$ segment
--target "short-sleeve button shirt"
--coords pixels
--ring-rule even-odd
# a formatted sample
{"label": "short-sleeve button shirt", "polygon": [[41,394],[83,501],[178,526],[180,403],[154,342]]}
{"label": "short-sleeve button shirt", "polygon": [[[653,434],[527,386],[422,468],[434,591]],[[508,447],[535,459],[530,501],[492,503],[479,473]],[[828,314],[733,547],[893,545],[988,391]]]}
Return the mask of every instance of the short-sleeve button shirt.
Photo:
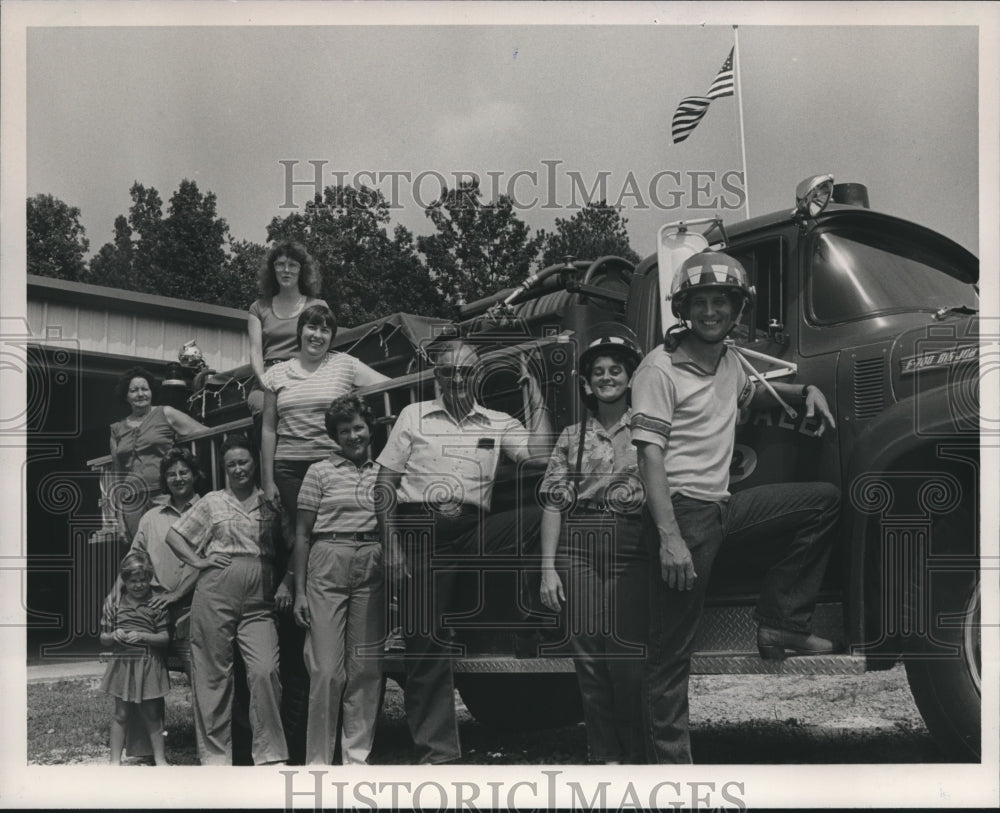
{"label": "short-sleeve button shirt", "polygon": [[277,526],[277,514],[263,498],[263,493],[258,488],[246,503],[241,503],[228,488],[207,494],[178,520],[173,527],[192,547],[195,551],[206,557],[214,553],[234,555],[254,555],[272,559],[275,552],[274,534]]}
{"label": "short-sleeve button shirt", "polygon": [[646,355],[637,369],[632,382],[632,442],[652,443],[664,450],[664,464],[671,493],[680,493],[699,500],[716,501],[728,498],[729,469],[734,445],[735,426],[739,407],[747,405],[755,392],[755,386],[730,352],[723,352],[714,371],[702,369],[687,353],[682,342],[676,350],[669,352],[661,345]]}
{"label": "short-sleeve button shirt", "polygon": [[378,467],[372,460],[366,460],[359,466],[339,453],[333,452],[329,457],[310,466],[303,481],[297,500],[297,508],[316,512],[316,520],[312,531],[314,535],[334,533],[356,533],[374,531],[376,526],[374,495],[374,486]]}
{"label": "short-sleeve button shirt", "polygon": [[151,583],[154,590],[172,591],[179,586],[190,571],[189,567],[174,554],[164,541],[168,532],[181,516],[201,500],[196,493],[181,513],[176,510],[166,494],[154,500],[153,507],[142,516],[129,552],[139,551],[146,554],[152,562],[154,573]]}
{"label": "short-sleeve button shirt", "polygon": [[632,445],[629,427],[631,413],[628,409],[614,425],[606,429],[594,416],[589,416],[584,434],[580,476],[573,488],[580,441],[580,423],[563,430],[554,446],[539,490],[552,507],[561,507],[573,490],[577,498],[591,500],[616,507],[626,512],[637,511],[643,501],[644,492],[638,472],[636,447]]}
{"label": "short-sleeve button shirt", "polygon": [[397,493],[400,503],[469,504],[489,510],[494,481],[501,451],[516,462],[529,458],[528,433],[522,423],[506,413],[475,405],[465,417],[458,421],[447,411],[440,399],[409,404],[401,411],[386,445],[377,461],[380,466],[403,475]]}

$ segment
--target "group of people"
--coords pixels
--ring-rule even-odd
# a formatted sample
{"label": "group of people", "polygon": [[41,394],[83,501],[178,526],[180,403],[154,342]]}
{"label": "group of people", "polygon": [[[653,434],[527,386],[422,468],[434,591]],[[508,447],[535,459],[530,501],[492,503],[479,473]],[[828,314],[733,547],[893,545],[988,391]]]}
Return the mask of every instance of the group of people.
{"label": "group of people", "polygon": [[[384,612],[382,558],[369,494],[360,484],[375,477],[369,451],[372,412],[351,390],[387,378],[351,356],[330,350],[338,326],[330,307],[317,297],[319,279],[311,258],[299,243],[281,243],[272,248],[262,272],[260,297],[249,310],[248,328],[253,366],[259,383],[248,399],[259,433],[256,444],[241,434],[227,437],[221,448],[227,486],[198,500],[193,495],[198,463],[188,453],[169,447],[206,428],[173,408],[153,406],[155,378],[141,367],[127,370],[119,388],[132,413],[111,427],[112,464],[121,475],[123,534],[131,543],[129,557],[144,559],[148,567],[148,605],[168,609],[179,619],[189,603],[190,624],[173,626],[175,637],[189,640],[196,738],[202,764],[230,764],[233,758],[232,717],[237,685],[234,664],[242,663],[249,689],[248,714],[254,764],[294,762],[331,763],[338,732],[338,716],[343,705],[343,761],[364,763],[370,750],[381,689],[380,658]],[[128,595],[125,572],[105,604],[103,643],[115,646],[106,688],[121,703],[136,703],[134,718],[147,700],[161,699],[168,684],[161,651],[152,642],[116,640],[116,610]],[[157,507],[161,492],[174,489],[169,462],[183,454],[190,470],[188,499],[150,533],[135,533],[130,516],[165,516],[166,509]],[[138,724],[126,729],[133,737],[112,740],[112,762],[119,761],[127,738],[130,754],[162,757],[162,698],[159,735]],[[128,675],[135,691],[121,691],[120,673],[139,668],[158,676],[143,683]],[[306,714],[287,701],[296,690],[308,693]],[[372,641],[363,657],[352,658],[358,633]],[[256,446],[260,449],[259,485]],[[148,747],[141,734],[154,739]]]}
{"label": "group of people", "polygon": [[[125,373],[121,390],[132,414],[112,427],[112,460],[147,502],[148,512],[125,523],[132,545],[104,611],[102,643],[116,647],[104,684],[117,701],[111,740],[112,762],[120,761],[130,715],[150,739],[154,760],[163,762],[162,709],[168,683],[160,654],[169,634],[189,638],[195,729],[203,764],[231,764],[235,642],[246,668],[254,764],[332,764],[338,742],[343,763],[365,763],[370,755],[382,695],[381,660],[386,637],[388,596],[397,595],[405,654],[404,707],[418,763],[446,763],[460,758],[451,656],[459,650],[443,620],[455,607],[463,557],[521,556],[525,540],[540,537],[541,573],[536,599],[551,612],[563,613],[583,701],[589,760],[596,763],[690,762],[687,685],[694,639],[714,558],[724,544],[750,549],[757,540],[789,540],[767,573],[758,604],[758,648],[764,658],[831,653],[835,644],[810,633],[810,620],[829,553],[840,494],[828,483],[769,485],[729,494],[728,475],[738,409],[774,405],[777,397],[804,404],[807,417],[820,421],[819,435],[835,421],[818,388],[787,383],[758,388],[724,343],[753,293],[742,265],[723,253],[705,251],[684,262],[674,280],[669,301],[679,323],[645,357],[633,333],[618,323],[599,326],[580,349],[579,372],[586,419],[554,436],[540,385],[525,364],[526,422],[481,405],[482,363],[472,343],[453,339],[432,347],[435,398],[402,409],[377,460],[371,458],[372,411],[352,390],[387,379],[360,361],[329,349],[338,326],[327,304],[315,299],[317,276],[309,255],[298,243],[281,243],[269,253],[259,298],[248,315],[252,363],[260,383],[249,404],[259,415],[260,487],[252,442],[233,435],[222,445],[227,488],[196,497],[197,461],[169,445],[205,427],[173,409],[152,407],[154,378],[140,369]],[[492,512],[492,491],[501,456],[543,472],[537,505]],[[292,686],[309,686],[304,726],[289,713],[287,699]],[[185,598],[191,591],[189,633],[184,628]]]}

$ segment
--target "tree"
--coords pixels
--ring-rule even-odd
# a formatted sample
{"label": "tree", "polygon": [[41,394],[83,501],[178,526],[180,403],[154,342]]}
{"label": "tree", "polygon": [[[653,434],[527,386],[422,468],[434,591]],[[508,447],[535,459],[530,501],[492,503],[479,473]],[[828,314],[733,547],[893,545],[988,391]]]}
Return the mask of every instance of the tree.
{"label": "tree", "polygon": [[159,294],[212,303],[217,303],[225,288],[223,272],[226,261],[225,245],[228,239],[228,223],[216,215],[216,197],[212,192],[202,195],[194,181],[183,180],[168,204],[168,215],[155,229],[155,239],[148,245],[140,244],[141,251],[148,252],[149,264],[147,284]]}
{"label": "tree", "polygon": [[88,281],[95,284],[126,289],[135,289],[135,282],[133,276],[133,260],[132,231],[127,218],[123,214],[115,218],[115,235],[114,242],[104,244],[90,263]]}
{"label": "tree", "polygon": [[414,249],[412,234],[398,225],[390,238],[387,230],[390,220],[388,204],[380,191],[359,186],[327,186],[321,196],[307,203],[302,212],[295,212],[282,219],[274,218],[268,228],[268,240],[298,240],[305,245],[318,264],[323,279],[321,295],[330,305],[341,324],[356,325],[399,311],[415,312],[427,315],[442,315],[446,309],[444,301],[428,271]]}
{"label": "tree", "polygon": [[412,232],[398,224],[394,229],[391,254],[384,277],[387,301],[392,306],[387,312],[405,311],[431,317],[454,318],[456,312],[448,303],[426,264],[419,257]]}
{"label": "tree", "polygon": [[261,245],[247,240],[231,240],[229,253],[222,274],[222,290],[216,303],[223,306],[246,310],[258,296],[258,271],[266,259],[267,250]]}
{"label": "tree", "polygon": [[591,202],[568,219],[556,218],[555,223],[556,229],[554,233],[540,233],[543,240],[542,267],[562,262],[567,255],[580,259],[597,259],[603,256],[613,255],[622,257],[634,263],[639,261],[639,255],[631,249],[626,226],[627,218],[622,217],[618,209],[608,206],[605,200]]}
{"label": "tree", "polygon": [[89,241],[85,235],[85,230],[80,221],[80,210],[48,194],[40,194],[27,199],[26,227],[27,237],[27,273],[68,280],[80,280],[86,272],[84,257],[89,249]]}
{"label": "tree", "polygon": [[424,254],[431,272],[450,304],[458,305],[471,302],[520,283],[527,277],[540,247],[540,237],[529,237],[529,228],[514,212],[512,198],[502,195],[490,205],[482,204],[478,180],[463,183],[451,190],[443,189],[441,197],[424,210],[438,231],[434,235],[417,237],[418,250]]}
{"label": "tree", "polygon": [[162,201],[156,189],[135,182],[130,190],[132,202],[127,220],[122,214],[115,220],[115,242],[105,244],[91,262],[90,282],[214,304],[231,295],[225,247],[228,240],[228,224],[216,215],[216,199],[213,193],[202,194],[194,181],[184,180],[169,201],[167,218],[162,215]]}

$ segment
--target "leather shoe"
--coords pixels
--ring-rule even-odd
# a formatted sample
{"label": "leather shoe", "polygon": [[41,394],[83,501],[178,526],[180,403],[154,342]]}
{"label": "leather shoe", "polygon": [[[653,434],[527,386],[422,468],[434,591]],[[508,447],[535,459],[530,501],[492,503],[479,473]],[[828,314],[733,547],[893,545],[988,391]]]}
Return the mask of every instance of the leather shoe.
{"label": "leather shoe", "polygon": [[836,648],[833,642],[810,633],[794,632],[762,625],[758,627],[757,642],[759,653],[763,659],[772,660],[780,660],[785,658],[787,654],[798,655],[821,655],[834,653]]}

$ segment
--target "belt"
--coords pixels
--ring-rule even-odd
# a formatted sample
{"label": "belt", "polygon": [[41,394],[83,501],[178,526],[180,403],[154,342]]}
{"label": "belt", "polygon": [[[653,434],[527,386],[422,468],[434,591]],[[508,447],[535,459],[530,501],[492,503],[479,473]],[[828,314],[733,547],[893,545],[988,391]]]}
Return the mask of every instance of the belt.
{"label": "belt", "polygon": [[394,513],[407,516],[420,515],[438,515],[452,518],[460,516],[483,513],[488,513],[481,505],[470,503],[445,503],[441,504],[425,503],[398,503],[394,509]]}
{"label": "belt", "polygon": [[626,516],[631,516],[638,513],[637,507],[632,510],[622,510],[624,506],[620,508],[600,501],[588,499],[581,499],[576,504],[576,511],[586,513],[612,514]]}
{"label": "belt", "polygon": [[342,541],[375,542],[380,541],[381,537],[377,531],[369,531],[365,532],[343,533],[325,533],[312,536],[312,543],[327,542],[333,543]]}

